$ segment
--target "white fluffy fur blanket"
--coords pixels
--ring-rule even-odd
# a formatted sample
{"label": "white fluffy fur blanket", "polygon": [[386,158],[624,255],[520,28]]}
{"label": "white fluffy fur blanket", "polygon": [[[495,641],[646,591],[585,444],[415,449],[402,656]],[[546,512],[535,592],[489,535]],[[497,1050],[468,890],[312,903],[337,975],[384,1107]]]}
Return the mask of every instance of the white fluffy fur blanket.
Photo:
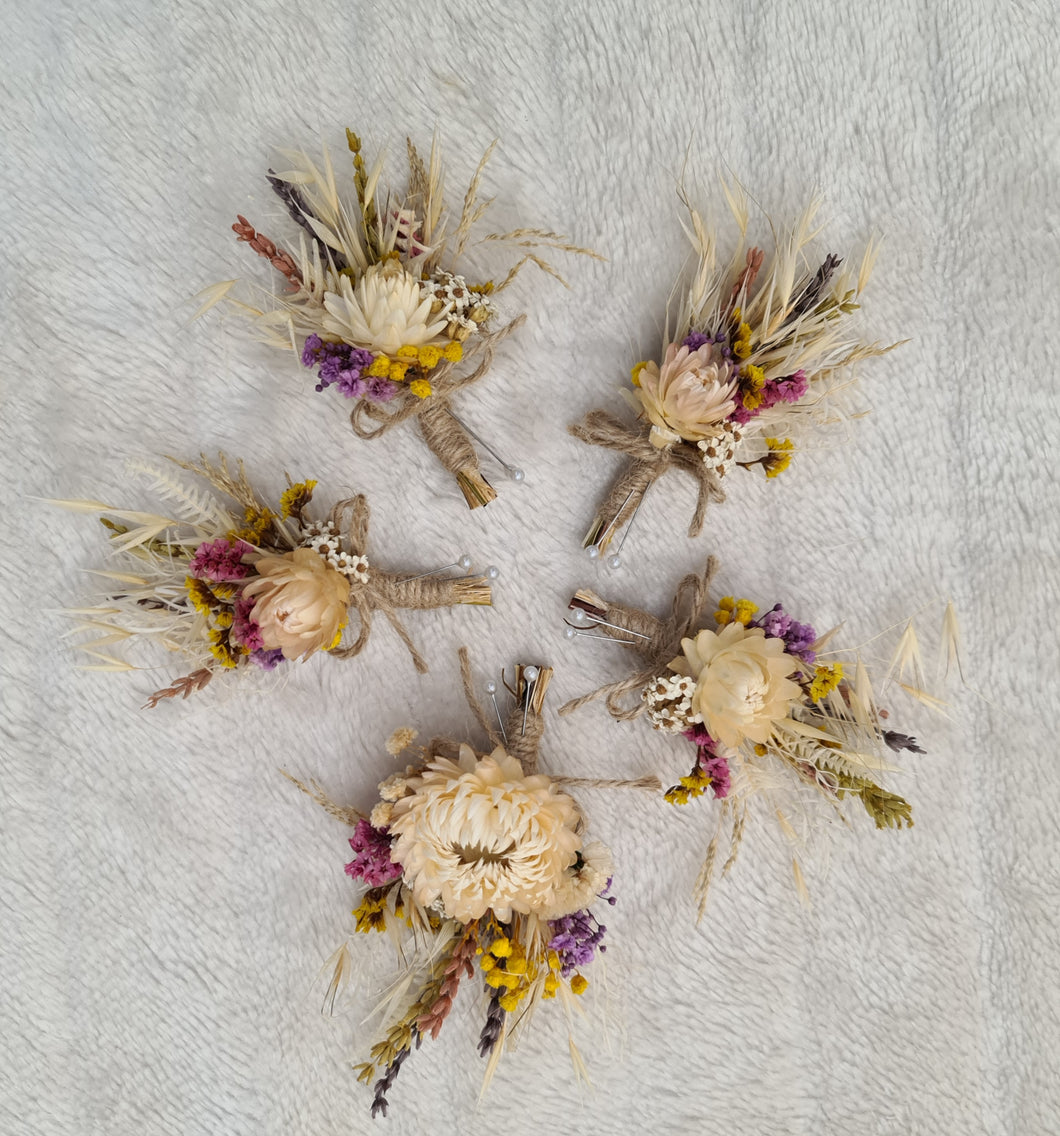
{"label": "white fluffy fur blanket", "polygon": [[[368,1095],[348,1069],[370,1039],[365,1019],[393,961],[382,937],[360,940],[358,987],[342,1017],[321,1018],[316,971],[346,933],[354,891],[342,870],[346,832],[279,777],[278,766],[318,777],[334,796],[364,804],[390,761],[381,744],[397,725],[473,733],[458,693],[455,647],[469,643],[482,681],[519,660],[554,665],[545,762],[583,776],[684,773],[670,739],[588,708],[569,721],[554,714],[561,701],[622,673],[619,648],[560,636],[563,601],[579,585],[660,609],[680,576],[717,553],[723,590],[775,600],[859,643],[927,602],[953,596],[963,620],[968,690],[955,689],[948,718],[906,705],[901,718],[928,746],[900,781],[917,808],[911,832],[833,831],[820,843],[809,911],[797,903],[783,848],[759,827],[698,927],[689,893],[708,838],[709,804],[678,811],[653,798],[592,793],[585,803],[618,862],[605,981],[594,984],[575,1030],[594,1088],[575,1083],[560,1013],[543,1013],[479,1104],[478,1001],[466,991],[443,1034],[406,1064],[378,1130],[407,1133],[1019,1134],[1054,1132],[1060,1112],[1057,767],[1057,370],[1059,362],[1057,13],[1046,0],[875,4],[769,2],[377,3],[5,0],[0,48],[4,546],[2,587],[3,869],[0,879],[0,1130],[46,1136],[340,1136],[369,1130]],[[238,211],[281,233],[287,225],[262,176],[274,146],[340,145],[345,124],[394,152],[438,128],[457,192],[492,137],[502,140],[485,182],[509,219],[563,230],[610,259],[564,266],[572,290],[529,273],[512,293],[531,318],[463,409],[470,422],[528,472],[487,509],[470,514],[411,433],[394,438],[400,473],[352,436],[334,400],[216,316],[189,326],[190,296],[212,281],[260,270],[228,230]],[[269,698],[210,691],[188,703],[137,709],[171,671],[113,676],[81,672],[58,610],[87,594],[103,540],[92,518],[56,513],[40,497],[120,497],[126,456],[238,452],[271,490],[285,471],[371,495],[375,541],[398,563],[442,564],[464,551],[501,567],[495,608],[421,614],[411,628],[433,667],[422,680],[385,626],[355,663],[303,666]],[[721,215],[714,171],[731,169],[771,214],[785,217],[821,190],[828,246],[843,250],[874,229],[886,239],[862,318],[869,336],[912,341],[862,372],[873,413],[772,484],[744,477],[695,543],[680,536],[693,492],[677,478],[639,516],[617,574],[590,565],[577,545],[615,460],[568,437],[566,423],[613,398],[631,363],[656,348],[668,291],[684,253],[676,188],[686,157],[697,202]]]}

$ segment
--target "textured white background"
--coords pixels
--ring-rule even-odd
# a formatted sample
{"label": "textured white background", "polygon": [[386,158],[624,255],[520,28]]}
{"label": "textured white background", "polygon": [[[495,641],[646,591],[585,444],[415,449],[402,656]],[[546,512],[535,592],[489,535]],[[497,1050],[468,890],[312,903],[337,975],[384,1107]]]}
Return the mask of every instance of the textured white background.
{"label": "textured white background", "polygon": [[[392,1093],[389,1131],[789,1134],[1049,1133],[1060,1106],[1058,1067],[1056,719],[1058,245],[1057,16],[1050,2],[621,4],[179,2],[6,3],[3,9],[0,199],[3,308],[3,872],[0,881],[0,1129],[16,1134],[343,1134],[369,1131],[368,1097],[347,1068],[371,1040],[361,1020],[391,968],[384,939],[360,939],[362,988],[343,1017],[322,1019],[313,976],[346,931],[354,890],[342,872],[346,834],[277,775],[282,764],[363,805],[389,764],[380,744],[398,724],[474,735],[455,683],[455,646],[470,643],[482,681],[519,659],[555,665],[545,765],[577,774],[681,773],[687,756],[643,724],[613,726],[598,709],[559,722],[560,701],[623,672],[619,648],[559,637],[562,602],[578,584],[661,609],[676,580],[711,551],[723,557],[722,589],[786,604],[821,627],[842,620],[855,643],[928,601],[953,595],[963,618],[970,692],[956,691],[950,720],[901,704],[897,720],[929,744],[900,783],[917,804],[912,832],[877,834],[865,818],[821,843],[810,912],[797,905],[780,847],[760,827],[697,929],[689,894],[705,841],[709,805],[677,811],[656,800],[595,794],[584,802],[618,861],[606,980],[594,984],[578,1034],[596,1090],[575,1085],[559,1013],[543,1013],[478,1106],[480,1002],[467,990],[441,1036],[408,1061]],[[399,159],[406,132],[423,145],[439,126],[457,200],[482,148],[502,138],[485,187],[503,203],[498,221],[554,226],[608,254],[609,264],[565,264],[572,291],[529,273],[511,295],[532,317],[463,411],[529,474],[488,509],[470,515],[411,432],[385,447],[354,440],[336,399],[217,317],[188,327],[188,297],[213,280],[267,272],[228,231],[237,210],[278,240],[291,232],[262,177],[274,145],[340,144],[346,123]],[[123,497],[125,456],[221,447],[242,455],[267,489],[282,487],[282,471],[320,478],[322,501],[356,486],[371,494],[375,558],[430,568],[465,550],[502,568],[495,607],[413,616],[408,623],[434,666],[421,681],[385,626],[356,663],[310,662],[266,696],[216,688],[187,704],[137,709],[174,671],[107,677],[79,671],[57,610],[87,593],[105,541],[91,518],[54,513],[38,496]],[[703,206],[718,207],[712,172],[725,164],[779,217],[823,190],[828,247],[842,251],[875,227],[887,240],[863,315],[865,334],[913,341],[863,372],[875,413],[771,483],[739,477],[699,542],[681,536],[693,487],[671,480],[637,521],[621,572],[599,580],[576,546],[614,459],[566,436],[567,421],[611,399],[633,361],[655,350],[667,292],[683,252],[674,188],[689,140]]]}

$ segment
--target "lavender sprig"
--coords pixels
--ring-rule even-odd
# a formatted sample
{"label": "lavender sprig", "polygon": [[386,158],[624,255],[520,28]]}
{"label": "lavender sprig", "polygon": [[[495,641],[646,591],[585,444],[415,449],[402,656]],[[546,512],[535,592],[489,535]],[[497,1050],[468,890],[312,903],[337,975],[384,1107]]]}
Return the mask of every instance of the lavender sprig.
{"label": "lavender sprig", "polygon": [[490,989],[490,999],[486,1021],[482,1029],[478,1045],[479,1056],[484,1058],[491,1055],[500,1038],[506,1012],[500,1005],[500,998],[503,991],[500,987]]}
{"label": "lavender sprig", "polygon": [[843,260],[835,254],[829,253],[815,275],[793,307],[787,322],[795,321],[817,302],[835,271]]}
{"label": "lavender sprig", "polygon": [[[374,1096],[371,1108],[371,1114],[374,1119],[380,1113],[386,1118],[388,1110],[388,1102],[386,1096],[398,1074],[402,1065],[411,1052],[411,1042],[410,1047],[400,1051],[386,1069],[385,1073],[376,1083],[374,1087]],[[420,1036],[417,1031],[413,1030],[413,1037],[418,1047]]]}
{"label": "lavender sprig", "polygon": [[284,204],[293,220],[301,226],[319,247],[325,259],[330,256],[337,271],[341,271],[348,266],[345,259],[337,250],[331,249],[318,237],[309,220],[313,213],[304,196],[298,188],[275,175],[275,171],[270,168],[266,177],[270,186]]}
{"label": "lavender sprig", "polygon": [[897,752],[905,750],[920,754],[927,752],[917,744],[917,738],[894,731],[887,730],[883,732],[883,740],[890,749]]}

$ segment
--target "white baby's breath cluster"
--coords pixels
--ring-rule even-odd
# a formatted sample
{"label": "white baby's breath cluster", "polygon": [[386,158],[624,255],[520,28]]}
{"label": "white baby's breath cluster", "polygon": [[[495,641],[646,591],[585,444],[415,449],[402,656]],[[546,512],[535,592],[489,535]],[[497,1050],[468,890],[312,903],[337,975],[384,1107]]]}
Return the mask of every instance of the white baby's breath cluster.
{"label": "white baby's breath cluster", "polygon": [[449,337],[459,340],[465,339],[493,314],[494,308],[492,302],[485,293],[471,289],[463,276],[439,270],[429,279],[422,282],[421,291],[433,300],[432,315],[447,320],[446,333]]}
{"label": "white baby's breath cluster", "polygon": [[644,690],[643,695],[649,719],[654,727],[664,732],[675,734],[682,733],[701,721],[703,716],[693,711],[692,702],[696,689],[696,679],[681,675],[663,675],[653,679]]}
{"label": "white baby's breath cluster", "polygon": [[735,460],[736,452],[743,435],[739,427],[731,422],[719,428],[717,435],[699,441],[697,445],[702,454],[704,464],[719,477],[724,477]]}
{"label": "white baby's breath cluster", "polygon": [[356,556],[343,550],[341,539],[332,521],[308,522],[302,526],[302,547],[312,548],[333,567],[348,578],[361,583],[368,583],[368,558],[362,555]]}

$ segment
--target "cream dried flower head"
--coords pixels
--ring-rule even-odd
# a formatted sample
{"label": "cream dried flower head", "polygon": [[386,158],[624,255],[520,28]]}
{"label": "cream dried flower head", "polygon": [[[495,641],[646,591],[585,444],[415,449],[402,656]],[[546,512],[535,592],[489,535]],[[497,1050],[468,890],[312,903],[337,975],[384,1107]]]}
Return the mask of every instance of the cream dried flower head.
{"label": "cream dried flower head", "polygon": [[652,425],[651,442],[660,449],[683,439],[694,443],[717,434],[720,426],[735,409],[734,394],[738,385],[735,368],[726,359],[714,357],[712,345],[706,344],[694,351],[688,347],[672,343],[667,347],[661,369],[655,362],[646,363],[637,374],[637,397]]}
{"label": "cream dried flower head", "polygon": [[589,907],[605,889],[613,873],[613,865],[610,851],[603,843],[593,842],[581,849],[576,866],[569,869],[558,882],[552,902],[535,912],[543,919],[557,919]]}
{"label": "cream dried flower head", "polygon": [[419,280],[394,258],[373,265],[366,270],[355,287],[345,275],[339,279],[339,293],[329,292],[324,295],[324,306],[328,314],[322,318],[325,332],[341,337],[348,344],[367,350],[392,356],[403,346],[421,346],[442,342],[447,320],[431,317],[432,297],[423,294]]}
{"label": "cream dried flower head", "polygon": [[519,762],[500,748],[480,760],[469,746],[461,746],[459,762],[437,757],[418,775],[408,779],[410,794],[395,802],[391,817],[392,859],[403,867],[405,884],[423,907],[439,902],[447,917],[467,923],[490,911],[503,923],[516,912],[554,918],[584,907],[601,872],[587,872],[584,883],[573,870],[583,843],[578,833],[581,816],[572,798],[556,789],[545,775],[525,775]]}
{"label": "cream dried flower head", "polygon": [[242,596],[254,600],[250,617],[259,625],[264,646],[268,650],[281,649],[286,659],[306,658],[318,650],[330,648],[336,644],[347,619],[350,585],[349,580],[311,548],[299,548],[286,554],[261,556],[253,565],[258,576],[243,587]]}
{"label": "cream dried flower head", "polygon": [[700,631],[694,639],[682,639],[683,655],[670,662],[670,670],[696,679],[696,690],[692,697],[692,709],[702,717],[703,724],[712,737],[728,746],[736,747],[746,740],[761,743],[768,742],[776,723],[788,718],[793,703],[802,697],[801,687],[789,678],[798,667],[798,660],[785,652],[783,639],[766,637],[762,628],[750,628],[734,621],[717,633],[709,630]]}

